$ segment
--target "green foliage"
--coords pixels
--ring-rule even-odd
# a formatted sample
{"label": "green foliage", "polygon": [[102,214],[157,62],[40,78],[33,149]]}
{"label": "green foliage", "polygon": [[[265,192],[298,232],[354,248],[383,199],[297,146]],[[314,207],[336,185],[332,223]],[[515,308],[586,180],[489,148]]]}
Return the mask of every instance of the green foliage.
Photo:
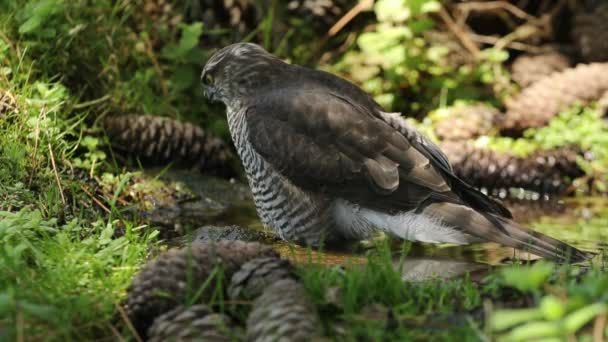
{"label": "green foliage", "polygon": [[405,113],[426,113],[429,109],[450,103],[456,99],[479,99],[487,96],[478,90],[482,84],[491,85],[504,74],[500,66],[509,56],[505,51],[488,50],[482,51],[477,62],[473,65],[455,66],[449,63],[450,48],[441,44],[432,42],[425,38],[425,34],[434,30],[436,24],[429,14],[440,10],[441,6],[440,1],[430,0],[411,1],[399,0],[383,0],[377,2],[374,8],[378,23],[357,37],[357,49],[346,54],[335,68],[338,72],[346,74],[374,96],[379,103],[389,110],[399,110]]}
{"label": "green foliage", "polygon": [[[418,282],[406,282],[402,281],[403,261],[407,252],[407,247],[402,249],[396,260],[385,241],[377,244],[375,249],[371,250],[364,265],[351,264],[344,269],[340,267],[328,268],[313,262],[300,268],[300,275],[313,301],[321,308],[322,320],[326,322],[338,321],[350,328],[339,338],[347,340],[374,339],[399,339],[425,336],[435,339],[448,339],[450,333],[465,339],[472,339],[476,334],[468,327],[450,329],[443,334],[438,332],[431,333],[423,328],[427,316],[431,320],[436,319],[438,315],[471,310],[481,304],[480,293],[468,277],[443,282],[436,279]],[[401,322],[408,322],[414,325],[401,324],[393,331],[385,330],[386,321],[363,317],[361,313],[375,305],[379,305],[391,312],[390,316]],[[331,327],[326,327],[331,337]],[[328,292],[336,295],[328,297]]]}
{"label": "green foliage", "polygon": [[101,0],[92,5],[89,1],[35,0],[27,2],[25,6],[5,5],[7,16],[3,18],[8,31],[17,39],[14,43],[18,46],[28,48],[16,50],[23,54],[11,57],[33,62],[33,75],[61,81],[70,93],[77,96],[73,101],[85,101],[77,107],[86,108],[93,114],[88,118],[108,113],[145,113],[178,117],[186,116],[192,121],[198,122],[223,135],[228,134],[222,113],[216,108],[210,108],[204,98],[197,78],[210,51],[201,48],[199,43],[204,31],[203,23],[180,24],[175,29],[167,22],[155,22],[140,13],[143,5],[138,2]]}
{"label": "green foliage", "polygon": [[523,292],[530,291],[535,291],[540,289],[550,277],[554,270],[554,265],[547,262],[538,262],[529,267],[515,266],[501,270],[501,274],[505,285],[513,287]]}
{"label": "green foliage", "polygon": [[58,225],[56,219],[45,220],[40,211],[25,209],[16,213],[0,212],[0,240],[2,244],[0,251],[0,267],[3,271],[0,275],[0,324],[7,328],[8,337],[13,336],[19,331],[26,340],[49,338],[57,340],[94,338],[101,333],[109,333],[112,328],[108,323],[113,313],[116,303],[108,298],[120,298],[137,269],[134,265],[141,263],[147,255],[148,248],[156,233],[141,236],[132,226],[127,226],[124,236],[115,236],[115,225],[97,221],[85,226],[76,219],[64,225]]}
{"label": "green foliage", "polygon": [[[591,274],[583,279],[581,283],[572,282],[552,284],[554,293],[562,293],[561,296],[546,294],[538,300],[536,307],[521,309],[502,309],[493,313],[488,323],[490,329],[497,334],[500,341],[527,341],[535,339],[552,338],[565,338],[581,332],[584,327],[597,317],[608,313],[608,275],[597,270],[590,270]],[[563,266],[558,275],[567,280],[573,270]],[[608,331],[598,333],[605,335]],[[532,275],[528,273],[520,276]],[[574,270],[575,277],[577,272]]]}
{"label": "green foliage", "polygon": [[55,15],[63,11],[64,9],[64,1],[58,0],[43,0],[35,2],[28,2],[19,16],[22,23],[19,27],[18,32],[21,34],[30,34],[35,37],[42,38],[52,38],[56,36],[57,32],[54,27],[48,25]]}

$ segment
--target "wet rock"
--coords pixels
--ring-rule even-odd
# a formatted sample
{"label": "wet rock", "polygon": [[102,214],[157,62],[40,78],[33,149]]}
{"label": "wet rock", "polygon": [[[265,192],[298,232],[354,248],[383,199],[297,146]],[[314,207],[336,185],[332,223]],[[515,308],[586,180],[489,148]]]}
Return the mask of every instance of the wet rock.
{"label": "wet rock", "polygon": [[[251,196],[249,188],[244,184],[235,180],[227,180],[219,178],[201,175],[196,172],[184,170],[170,170],[162,174],[159,180],[169,187],[175,187],[188,196],[174,197],[170,200],[151,198],[147,201],[153,204],[143,215],[152,224],[161,228],[163,238],[175,238],[196,231],[202,231],[197,228],[209,224],[220,226],[225,225],[229,226],[236,224],[243,226],[260,225]],[[236,239],[249,241],[264,239],[260,236],[253,236],[250,230],[231,229],[232,233],[222,232],[216,229],[210,233],[207,240],[218,240],[219,238],[232,240]],[[151,177],[159,172],[159,170],[150,170],[145,173]]]}
{"label": "wet rock", "polygon": [[210,242],[222,240],[258,241],[271,242],[277,239],[275,236],[269,233],[255,229],[243,227],[237,225],[223,226],[211,226],[204,226],[197,229],[193,232],[193,242]]}
{"label": "wet rock", "polygon": [[401,266],[401,277],[403,281],[411,282],[416,281],[424,281],[434,279],[448,279],[465,275],[463,274],[490,270],[489,269],[489,265],[466,261],[432,258],[406,258]]}

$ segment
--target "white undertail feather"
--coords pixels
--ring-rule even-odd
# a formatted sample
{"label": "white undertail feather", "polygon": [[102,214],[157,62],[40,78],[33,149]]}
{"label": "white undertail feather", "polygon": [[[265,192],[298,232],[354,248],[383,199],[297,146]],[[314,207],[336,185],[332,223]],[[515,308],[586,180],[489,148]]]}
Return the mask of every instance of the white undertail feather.
{"label": "white undertail feather", "polygon": [[463,233],[454,228],[447,225],[438,218],[426,214],[411,212],[404,212],[393,215],[358,206],[341,199],[334,202],[334,216],[337,228],[346,236],[356,238],[367,238],[374,229],[378,229],[396,237],[406,240],[434,243],[468,244],[479,240],[468,234]]}

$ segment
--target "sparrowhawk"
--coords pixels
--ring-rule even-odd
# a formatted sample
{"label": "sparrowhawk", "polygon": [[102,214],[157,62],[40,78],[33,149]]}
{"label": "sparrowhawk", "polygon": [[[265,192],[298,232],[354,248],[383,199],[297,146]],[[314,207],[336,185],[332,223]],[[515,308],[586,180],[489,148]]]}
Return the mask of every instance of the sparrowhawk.
{"label": "sparrowhawk", "polygon": [[425,242],[462,244],[491,241],[557,260],[585,260],[589,255],[562,242],[523,227],[514,222],[508,209],[455,176],[447,158],[439,148],[406,122],[398,113],[388,113],[365,92],[353,84],[332,74],[285,63],[259,46],[251,43],[238,43],[226,47],[215,53],[205,65],[201,78],[206,95],[211,101],[220,100],[226,105],[229,130],[246,172],[258,213],[265,225],[274,229],[282,239],[315,246],[324,241],[328,242],[368,238],[377,229],[402,239]]}

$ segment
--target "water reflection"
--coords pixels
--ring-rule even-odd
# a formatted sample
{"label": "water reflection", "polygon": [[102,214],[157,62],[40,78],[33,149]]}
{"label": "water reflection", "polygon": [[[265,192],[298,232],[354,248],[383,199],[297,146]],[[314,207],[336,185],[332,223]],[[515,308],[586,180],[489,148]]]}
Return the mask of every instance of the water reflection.
{"label": "water reflection", "polygon": [[448,259],[434,258],[424,258],[408,257],[402,263],[396,263],[396,267],[400,267],[403,281],[423,281],[433,279],[448,279],[465,275],[466,273],[473,274],[478,273],[482,275],[491,268],[489,265],[473,262]]}
{"label": "water reflection", "polygon": [[[579,248],[596,251],[605,248],[608,240],[608,198],[584,198],[559,201],[513,201],[505,203],[513,212],[515,219],[539,231],[565,241]],[[189,189],[194,195],[195,200],[182,204],[180,208],[171,210],[170,221],[190,225],[191,231],[204,225],[223,226],[238,225],[259,232],[264,230],[257,216],[247,186],[242,183],[206,177],[183,171],[171,171],[161,177],[168,181],[178,182]],[[406,261],[404,279],[411,280],[435,275],[450,276],[475,271],[488,265],[499,265],[514,259],[533,259],[537,257],[492,243],[477,244],[468,246],[441,245],[413,243]],[[274,243],[278,252],[283,256],[297,263],[306,263],[313,262],[328,265],[354,265],[364,263],[369,245],[357,244],[342,249],[319,252],[281,241],[264,238],[265,242]],[[401,242],[393,243],[395,254],[401,248]],[[207,206],[210,210],[201,210]]]}

